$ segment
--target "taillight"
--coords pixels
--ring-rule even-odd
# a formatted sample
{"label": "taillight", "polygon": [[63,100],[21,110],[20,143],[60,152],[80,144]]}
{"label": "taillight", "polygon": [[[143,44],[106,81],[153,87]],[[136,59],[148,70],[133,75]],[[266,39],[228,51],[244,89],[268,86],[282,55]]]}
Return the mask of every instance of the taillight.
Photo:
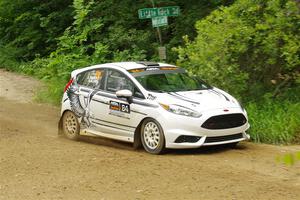
{"label": "taillight", "polygon": [[66,91],[73,82],[73,78],[72,77],[66,85],[64,89],[64,93]]}

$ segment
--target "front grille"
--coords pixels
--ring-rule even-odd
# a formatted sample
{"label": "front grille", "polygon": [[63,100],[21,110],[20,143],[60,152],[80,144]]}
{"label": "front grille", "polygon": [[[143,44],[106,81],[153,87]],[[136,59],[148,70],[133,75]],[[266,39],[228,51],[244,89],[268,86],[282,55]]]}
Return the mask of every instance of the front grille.
{"label": "front grille", "polygon": [[183,143],[185,142],[190,143],[194,143],[198,142],[201,138],[200,136],[190,136],[182,135],[178,137],[175,141],[175,143]]}
{"label": "front grille", "polygon": [[223,136],[207,137],[206,138],[205,143],[210,143],[219,142],[228,141],[232,140],[239,139],[243,138],[243,134],[241,133],[236,134]]}
{"label": "front grille", "polygon": [[237,127],[244,125],[247,121],[247,120],[243,114],[228,114],[224,115],[220,115],[211,117],[203,123],[201,127],[208,129],[225,129]]}

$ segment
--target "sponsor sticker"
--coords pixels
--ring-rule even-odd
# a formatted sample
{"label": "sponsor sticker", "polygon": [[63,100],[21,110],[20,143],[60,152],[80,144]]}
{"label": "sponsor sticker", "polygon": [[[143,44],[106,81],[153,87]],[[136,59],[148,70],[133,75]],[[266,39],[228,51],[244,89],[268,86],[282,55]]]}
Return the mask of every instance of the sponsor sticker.
{"label": "sponsor sticker", "polygon": [[130,105],[128,104],[121,103],[114,101],[110,101],[110,110],[115,111],[117,111],[125,113],[130,113]]}

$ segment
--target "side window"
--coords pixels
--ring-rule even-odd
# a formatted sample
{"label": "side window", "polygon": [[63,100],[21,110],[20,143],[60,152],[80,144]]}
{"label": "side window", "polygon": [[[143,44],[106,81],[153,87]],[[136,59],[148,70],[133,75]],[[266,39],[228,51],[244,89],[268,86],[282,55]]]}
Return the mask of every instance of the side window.
{"label": "side window", "polygon": [[96,70],[91,70],[84,72],[81,73],[77,75],[77,82],[80,86],[81,85],[95,89],[100,89],[102,86],[104,78],[104,70],[100,69],[94,69]]}
{"label": "side window", "polygon": [[143,94],[139,91],[130,79],[122,73],[118,71],[114,70],[108,70],[107,75],[107,79],[106,90],[111,92],[115,92],[119,90],[123,90],[125,89],[130,90],[133,94],[134,97],[140,98],[144,98]]}
{"label": "side window", "polygon": [[134,85],[133,84],[127,77],[120,72],[114,70],[110,70],[108,71],[107,82],[107,90],[111,92],[115,92],[119,90],[127,89],[133,92]]}

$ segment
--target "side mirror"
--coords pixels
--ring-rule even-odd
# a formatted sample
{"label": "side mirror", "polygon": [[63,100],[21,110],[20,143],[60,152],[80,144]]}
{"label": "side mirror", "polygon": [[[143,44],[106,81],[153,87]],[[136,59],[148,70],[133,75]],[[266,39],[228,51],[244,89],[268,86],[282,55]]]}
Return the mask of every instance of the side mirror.
{"label": "side mirror", "polygon": [[133,94],[132,93],[130,90],[128,90],[124,89],[126,90],[119,90],[116,92],[116,96],[119,98],[126,98],[129,104],[131,104],[133,102],[132,97]]}

